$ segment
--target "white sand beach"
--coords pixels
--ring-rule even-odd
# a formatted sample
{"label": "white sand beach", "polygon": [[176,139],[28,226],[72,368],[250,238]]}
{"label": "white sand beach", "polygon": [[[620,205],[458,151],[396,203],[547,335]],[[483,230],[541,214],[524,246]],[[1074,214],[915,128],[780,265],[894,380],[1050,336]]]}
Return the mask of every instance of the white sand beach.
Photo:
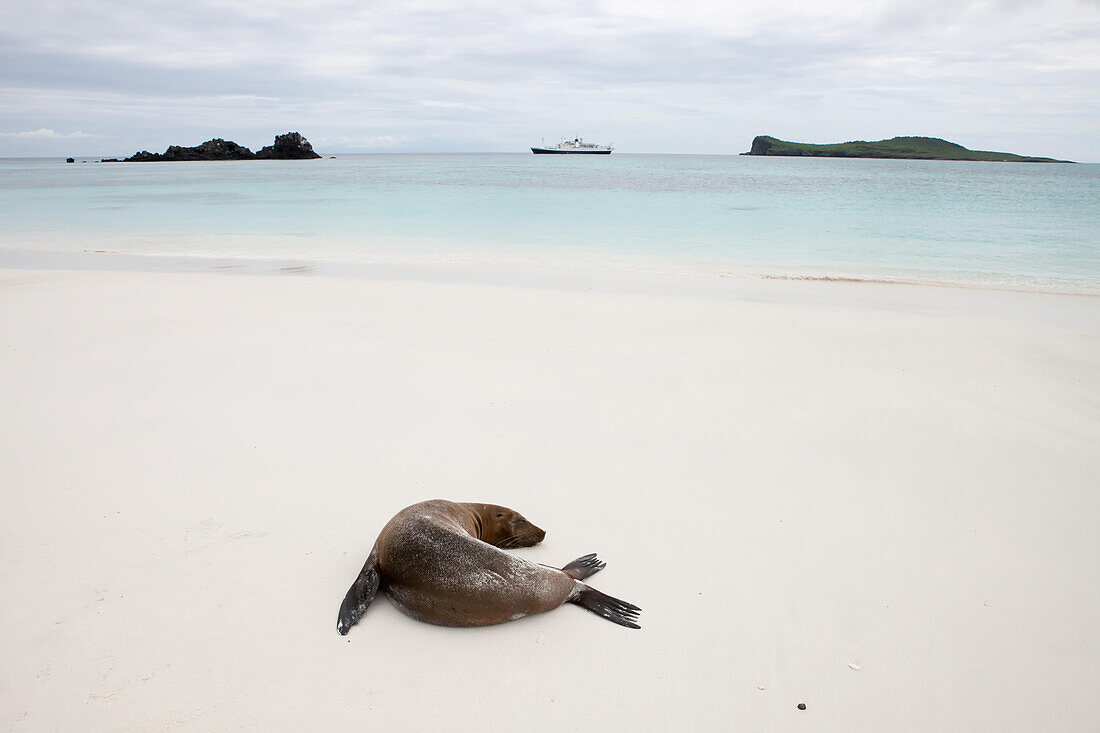
{"label": "white sand beach", "polygon": [[[1093,695],[1100,686],[1100,492],[1100,298],[899,285],[612,276],[469,277],[442,267],[443,275],[341,277],[22,269],[0,270],[0,659],[0,731],[396,730],[401,731],[1090,731],[1100,727]],[[385,521],[407,504],[436,497],[506,504],[548,531],[544,544],[517,553],[553,565],[596,551],[608,566],[590,584],[642,607],[641,631],[625,630],[573,605],[497,627],[452,630],[414,622],[381,595],[346,638],[335,631],[338,606]]]}

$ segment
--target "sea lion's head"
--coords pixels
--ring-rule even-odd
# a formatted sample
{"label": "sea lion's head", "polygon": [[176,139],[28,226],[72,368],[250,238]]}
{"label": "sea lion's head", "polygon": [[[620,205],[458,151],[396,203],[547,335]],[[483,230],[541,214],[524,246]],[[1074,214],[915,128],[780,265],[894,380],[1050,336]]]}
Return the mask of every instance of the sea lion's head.
{"label": "sea lion's head", "polygon": [[537,527],[517,512],[504,506],[485,504],[473,504],[472,506],[480,521],[480,540],[501,548],[531,547],[544,540],[545,531]]}

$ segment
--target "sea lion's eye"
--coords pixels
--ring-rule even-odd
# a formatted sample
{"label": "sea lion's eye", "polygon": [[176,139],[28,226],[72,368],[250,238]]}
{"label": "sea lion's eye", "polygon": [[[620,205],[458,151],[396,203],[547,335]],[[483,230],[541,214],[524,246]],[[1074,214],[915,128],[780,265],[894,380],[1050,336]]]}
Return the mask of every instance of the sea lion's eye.
{"label": "sea lion's eye", "polygon": [[496,518],[503,518],[504,516],[504,514],[502,513],[498,513],[494,516],[496,516]]}

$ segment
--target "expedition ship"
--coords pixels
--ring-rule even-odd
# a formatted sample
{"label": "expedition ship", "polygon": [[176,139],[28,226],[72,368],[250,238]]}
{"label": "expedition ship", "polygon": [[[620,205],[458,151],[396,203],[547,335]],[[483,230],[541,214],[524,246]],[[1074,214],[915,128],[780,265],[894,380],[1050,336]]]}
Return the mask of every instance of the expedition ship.
{"label": "expedition ship", "polygon": [[602,154],[607,155],[611,153],[613,149],[611,146],[605,146],[584,142],[582,138],[578,136],[572,140],[563,140],[555,146],[544,146],[531,147],[532,153],[537,154]]}

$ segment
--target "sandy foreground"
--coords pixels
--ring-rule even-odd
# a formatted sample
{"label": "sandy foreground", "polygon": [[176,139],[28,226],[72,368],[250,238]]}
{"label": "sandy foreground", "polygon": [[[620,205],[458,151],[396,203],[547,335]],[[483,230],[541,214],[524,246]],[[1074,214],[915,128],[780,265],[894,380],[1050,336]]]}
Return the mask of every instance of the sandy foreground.
{"label": "sandy foreground", "polygon": [[[114,730],[1087,731],[1100,725],[1095,699],[1100,680],[1100,298],[895,285],[725,280],[694,292],[691,281],[491,282],[425,277],[309,277],[9,269],[0,273],[0,730]],[[381,596],[347,638],[335,633],[337,608],[384,522],[405,505],[435,497],[508,504],[548,531],[546,541],[519,554],[552,565],[595,551],[609,564],[591,585],[643,607],[640,632],[617,627],[573,605],[495,628],[446,629],[413,622]]]}

